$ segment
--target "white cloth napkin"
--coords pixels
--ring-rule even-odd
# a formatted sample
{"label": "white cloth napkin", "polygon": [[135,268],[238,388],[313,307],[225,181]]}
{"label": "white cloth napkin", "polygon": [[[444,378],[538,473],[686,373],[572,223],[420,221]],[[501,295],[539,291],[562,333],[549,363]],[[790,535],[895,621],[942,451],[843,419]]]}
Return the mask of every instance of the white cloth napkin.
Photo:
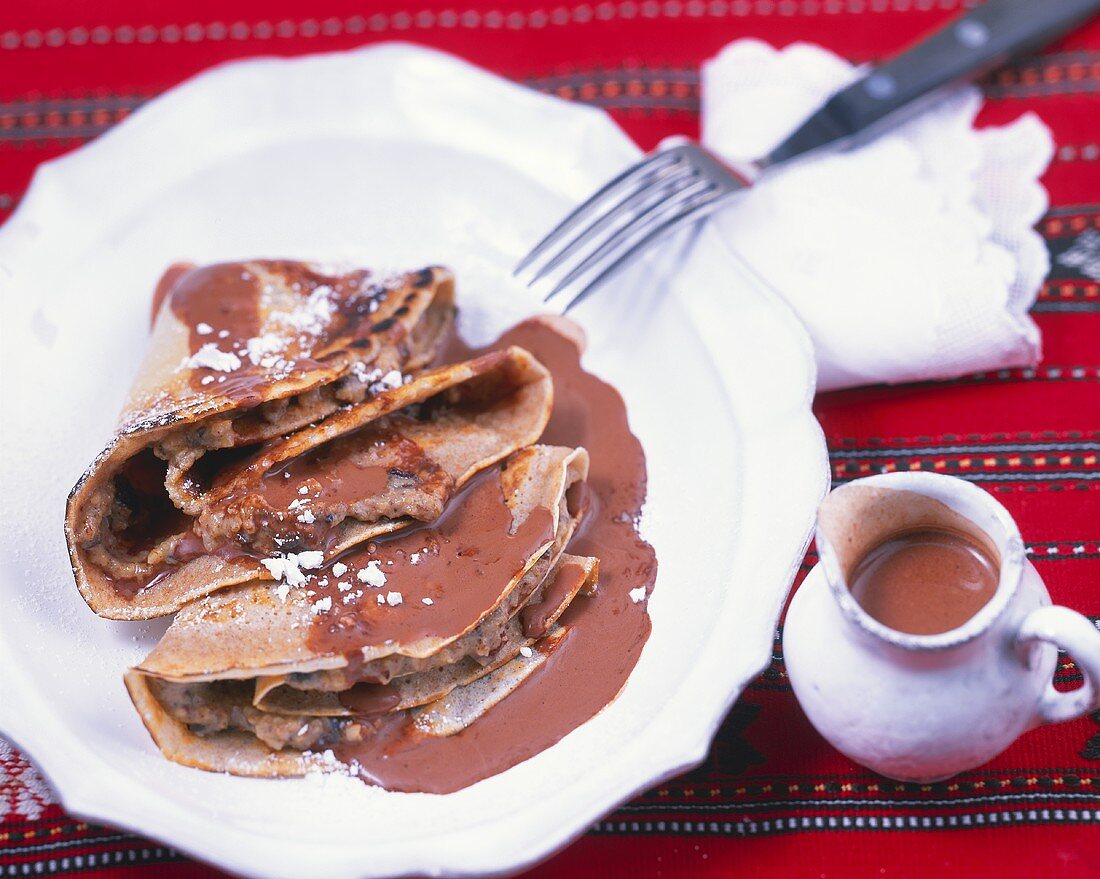
{"label": "white cloth napkin", "polygon": [[[738,253],[784,296],[806,324],[815,344],[821,390],[864,384],[946,378],[977,371],[1036,364],[1040,358],[1040,332],[1027,313],[1050,266],[1047,250],[1033,227],[1047,208],[1047,195],[1038,181],[1054,153],[1050,131],[1030,112],[1004,127],[975,130],[972,123],[983,101],[974,87],[957,88],[928,110],[856,151],[813,157],[778,170],[714,220]],[[703,143],[733,163],[764,155],[827,97],[857,76],[857,69],[819,46],[795,43],[780,51],[754,39],[731,44],[703,67]]]}

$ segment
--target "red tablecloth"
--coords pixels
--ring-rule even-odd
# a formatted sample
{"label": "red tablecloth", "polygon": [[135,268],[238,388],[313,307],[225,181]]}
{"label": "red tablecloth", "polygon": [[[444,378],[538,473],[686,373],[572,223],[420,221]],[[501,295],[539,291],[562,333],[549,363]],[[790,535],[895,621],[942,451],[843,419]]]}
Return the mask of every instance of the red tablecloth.
{"label": "red tablecloth", "polygon": [[[892,52],[966,4],[961,0],[616,0],[590,3],[475,0],[425,5],[401,1],[200,0],[174,4],[129,0],[80,5],[67,0],[8,0],[0,10],[0,222],[15,208],[36,165],[98,135],[153,95],[216,62],[249,55],[319,52],[396,38],[438,46],[540,89],[605,107],[646,148],[667,134],[698,132],[698,63],[734,38],[752,35],[776,43],[812,40],[860,62]],[[749,688],[728,718],[705,765],[626,804],[532,876],[600,876],[929,877],[950,872],[967,877],[1100,877],[1100,715],[1030,733],[996,761],[951,781],[927,786],[896,784],[870,774],[834,752],[809,726],[790,692],[777,639],[773,663]],[[985,122],[1001,122],[1031,109],[1052,127],[1059,149],[1045,181],[1054,207],[1040,225],[1056,262],[1035,311],[1046,342],[1043,366],[904,388],[873,388],[821,396],[815,407],[827,433],[837,481],[886,468],[931,469],[961,475],[992,491],[1015,514],[1054,599],[1100,615],[1100,192],[1100,25],[1094,25],[1038,56],[1025,59],[987,79]],[[25,759],[0,740],[0,877],[73,872],[190,877],[217,875],[155,843],[69,818]],[[1064,657],[1057,678],[1068,685],[1080,675]],[[1072,245],[1083,258],[1057,261]]]}

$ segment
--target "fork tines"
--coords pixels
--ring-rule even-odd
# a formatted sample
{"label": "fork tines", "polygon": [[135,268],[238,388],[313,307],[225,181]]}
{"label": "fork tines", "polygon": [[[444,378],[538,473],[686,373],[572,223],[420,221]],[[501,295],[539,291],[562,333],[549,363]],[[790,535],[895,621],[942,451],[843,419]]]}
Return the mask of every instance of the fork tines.
{"label": "fork tines", "polygon": [[694,144],[683,144],[655,153],[617,176],[559,223],[518,265],[513,273],[530,287],[544,281],[552,285],[544,298],[545,303],[560,297],[566,303],[563,312],[587,297],[596,287],[639,255],[649,244],[680,225],[703,216],[713,208],[720,197],[746,185],[727,168]]}

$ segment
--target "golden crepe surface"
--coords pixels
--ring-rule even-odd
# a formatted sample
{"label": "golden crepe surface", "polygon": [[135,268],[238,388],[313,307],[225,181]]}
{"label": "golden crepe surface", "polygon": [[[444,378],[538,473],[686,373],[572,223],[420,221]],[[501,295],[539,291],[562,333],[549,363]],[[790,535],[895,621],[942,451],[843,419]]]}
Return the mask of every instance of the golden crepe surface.
{"label": "golden crepe surface", "polygon": [[[432,525],[421,525],[349,550],[298,587],[247,584],[213,594],[184,608],[149,658],[126,675],[128,690],[151,733],[168,758],[199,767],[252,775],[297,775],[314,760],[301,749],[347,748],[371,739],[384,714],[390,739],[398,722],[407,732],[423,713],[424,735],[450,735],[475,719],[479,698],[487,709],[526,677],[525,665],[538,666],[538,644],[553,645],[561,636],[555,622],[578,593],[594,589],[597,560],[566,555],[563,551],[584,513],[582,486],[588,470],[587,454],[581,449],[533,445],[473,480]],[[473,696],[459,691],[490,678]]]}
{"label": "golden crepe surface", "polygon": [[[141,428],[119,436],[80,481],[71,496],[65,525],[78,586],[93,610],[107,617],[137,619],[172,613],[188,600],[228,585],[270,575],[258,559],[275,552],[277,538],[287,551],[316,548],[321,530],[329,526],[327,550],[333,552],[401,524],[392,520],[408,514],[431,518],[453,490],[475,471],[536,438],[547,418],[552,390],[544,370],[524,352],[497,352],[477,360],[411,376],[392,370],[361,390],[367,396],[362,402],[322,411],[347,385],[341,381],[292,399],[272,423],[278,428],[298,426],[297,410],[321,411],[320,421],[260,445],[250,442],[277,428],[256,428],[255,409],[238,410],[166,426]],[[282,509],[259,524],[255,516],[241,518],[240,490],[264,476],[268,467],[279,467],[284,491],[298,459],[338,438],[361,460],[367,450],[346,436],[372,421],[392,434],[405,430],[403,463],[419,449],[417,461],[424,469],[380,497],[348,496],[322,517],[304,509]],[[364,306],[384,329],[375,336],[394,335],[395,344],[375,351],[387,364],[399,355],[418,368],[434,350],[453,310],[450,276],[438,268],[406,276],[404,286],[373,286]],[[166,317],[175,302],[169,295],[160,311],[156,327],[179,319]],[[395,410],[416,405],[416,418],[400,418]],[[426,475],[435,478],[431,491],[416,491]],[[387,295],[397,289],[396,301],[411,303],[392,310]],[[217,500],[220,512],[196,520]],[[206,449],[228,443],[247,443],[243,448]],[[296,498],[299,507],[316,497]],[[399,321],[417,320],[398,331]],[[377,444],[393,452],[389,442]],[[375,475],[390,468],[374,467]]]}

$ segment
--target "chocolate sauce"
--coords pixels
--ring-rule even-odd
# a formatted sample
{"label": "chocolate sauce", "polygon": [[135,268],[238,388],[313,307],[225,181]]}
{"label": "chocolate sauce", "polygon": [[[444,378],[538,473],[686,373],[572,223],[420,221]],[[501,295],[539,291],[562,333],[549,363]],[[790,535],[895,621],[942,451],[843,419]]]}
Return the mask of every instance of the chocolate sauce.
{"label": "chocolate sauce", "polygon": [[[405,327],[391,315],[375,315],[386,296],[386,288],[369,282],[370,273],[362,270],[330,276],[293,261],[258,261],[254,263],[225,263],[193,268],[181,264],[170,268],[158,285],[153,304],[170,295],[170,307],[181,323],[188,328],[190,354],[195,355],[210,346],[222,355],[234,355],[240,364],[228,371],[198,364],[191,367],[189,381],[194,390],[231,398],[241,410],[255,407],[266,399],[264,390],[289,377],[300,379],[310,372],[330,368],[324,352],[334,339],[342,338],[356,350],[355,358],[370,363],[384,341],[404,350]],[[265,302],[265,296],[281,297],[279,308],[310,304],[317,295],[323,295],[314,308],[297,315],[297,321],[276,329],[273,339],[260,337],[265,328],[266,313],[276,306]],[[278,287],[263,281],[261,271],[278,279]],[[345,361],[353,358],[347,351],[338,353]],[[408,350],[398,351],[401,360]]]}
{"label": "chocolate sauce", "polygon": [[[536,506],[522,523],[514,523],[503,493],[499,467],[494,467],[471,480],[432,524],[413,527],[351,549],[337,557],[312,584],[314,606],[331,605],[318,614],[308,634],[307,645],[319,655],[336,653],[349,654],[390,642],[409,643],[427,639],[455,638],[473,627],[506,595],[506,587],[523,573],[531,559],[554,539],[552,511]],[[337,565],[346,566],[346,571],[336,575]]]}
{"label": "chocolate sauce", "polygon": [[369,717],[375,715],[383,715],[389,713],[401,703],[401,694],[395,687],[371,683],[358,683],[350,689],[339,693],[339,699],[341,704],[350,711],[361,717]]}
{"label": "chocolate sauce", "polygon": [[154,325],[164,302],[178,280],[196,267],[191,263],[176,263],[169,267],[157,282],[151,304],[150,315],[150,325]]}
{"label": "chocolate sauce", "polygon": [[[228,263],[201,267],[181,272],[173,266],[158,286],[157,295],[163,297],[162,289],[173,275],[169,304],[176,317],[188,328],[190,353],[194,355],[207,345],[212,345],[219,351],[236,355],[241,343],[260,334],[262,322],[260,307],[261,288],[259,280],[241,264]],[[224,394],[248,406],[262,402],[257,390],[259,378],[252,369],[226,371],[198,366],[191,369],[189,379],[192,389],[206,393]]]}
{"label": "chocolate sauce", "polygon": [[[397,507],[415,518],[435,518],[454,490],[454,479],[414,441],[399,432],[403,416],[391,416],[382,423],[370,424],[262,472],[254,470],[211,508],[240,516],[260,529],[248,541],[255,551],[269,555],[301,549],[328,548],[339,538],[337,529],[357,502],[375,501],[380,518],[396,514]],[[423,515],[419,506],[432,510],[430,515]],[[403,505],[398,503],[406,494],[411,499]]]}
{"label": "chocolate sauce", "polygon": [[123,578],[115,577],[105,573],[104,577],[110,584],[113,590],[127,601],[131,601],[142,591],[153,586],[168,575],[169,571],[166,569],[158,570],[151,578]]}
{"label": "chocolate sauce", "polygon": [[423,450],[416,444],[385,431],[364,430],[339,439],[292,459],[264,474],[260,495],[275,509],[285,509],[290,505],[301,502],[303,495],[326,504],[334,502],[351,503],[361,498],[382,494],[389,485],[389,466],[373,463],[372,451],[395,448],[398,456],[409,471],[424,460]]}
{"label": "chocolate sauce", "polygon": [[528,638],[540,638],[546,633],[550,620],[568,595],[574,593],[587,576],[584,566],[574,561],[558,565],[554,573],[553,579],[546,583],[539,601],[530,603],[520,611],[520,620],[524,636]]}
{"label": "chocolate sauce", "polygon": [[[658,567],[653,549],[637,534],[636,525],[646,494],[645,458],[640,444],[630,431],[625,406],[617,390],[583,370],[577,345],[539,320],[530,320],[511,330],[491,348],[514,344],[526,348],[552,372],[555,389],[554,413],[541,441],[548,443],[586,447],[592,456],[588,484],[592,497],[591,511],[567,551],[600,558],[597,594],[572,603],[558,623],[569,629],[553,651],[538,643],[550,656],[513,692],[461,732],[444,738],[426,735],[400,714],[387,720],[357,742],[345,741],[334,749],[341,760],[358,764],[362,778],[393,790],[447,793],[506,770],[552,745],[614,700],[636,663],[651,628],[644,604],[633,601],[628,593],[639,586],[651,591]],[[447,360],[465,359],[475,353],[456,341],[447,353]],[[440,592],[440,602],[448,601],[463,581],[451,581]]]}
{"label": "chocolate sauce", "polygon": [[[320,502],[342,501],[347,503],[381,494],[388,488],[391,469],[402,469],[410,473],[422,468],[425,462],[424,452],[418,445],[390,431],[363,429],[349,436],[342,437],[288,461],[263,474],[261,494],[273,508],[284,509],[306,495]],[[383,455],[387,464],[374,463]]]}
{"label": "chocolate sauce", "polygon": [[924,528],[894,534],[873,548],[856,564],[849,578],[850,590],[863,609],[878,621],[898,631],[920,635],[941,633],[953,630],[974,616],[995,594],[999,579],[998,565],[987,551],[972,538],[958,531]]}
{"label": "chocolate sauce", "polygon": [[[227,263],[199,267],[177,274],[171,288],[170,308],[189,330],[189,346],[192,354],[207,344],[223,342],[218,346],[226,350],[235,342],[246,340],[259,334],[262,320],[260,309],[261,286],[259,279],[242,264]],[[179,269],[172,267],[163,283]],[[205,330],[203,324],[211,329]]]}

